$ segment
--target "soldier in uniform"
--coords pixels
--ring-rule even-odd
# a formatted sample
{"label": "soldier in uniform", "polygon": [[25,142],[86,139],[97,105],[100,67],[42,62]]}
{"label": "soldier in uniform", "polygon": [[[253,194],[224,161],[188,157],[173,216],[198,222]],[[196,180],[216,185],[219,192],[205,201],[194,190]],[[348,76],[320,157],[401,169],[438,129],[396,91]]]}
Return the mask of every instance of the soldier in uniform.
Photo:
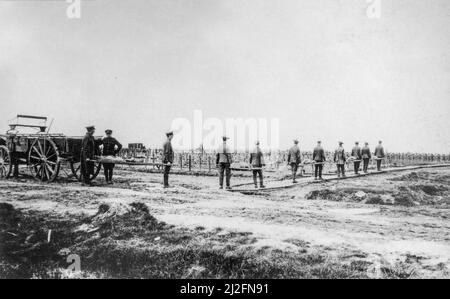
{"label": "soldier in uniform", "polygon": [[94,162],[89,160],[94,160],[95,150],[95,138],[94,140],[95,127],[93,126],[86,127],[87,132],[82,141],[81,156],[81,169],[82,185],[91,185],[90,176],[94,174]]}
{"label": "soldier in uniform", "polygon": [[[102,144],[103,148],[102,153],[103,156],[115,156],[119,153],[122,148],[122,145],[113,137],[112,136],[113,131],[109,129],[105,131],[106,135],[106,137],[102,139]],[[113,176],[113,170],[115,166],[115,164],[111,163],[107,163],[103,164],[104,169],[104,173],[107,184],[113,184],[112,180]]]}
{"label": "soldier in uniform", "polygon": [[362,150],[360,146],[359,147],[359,142],[355,142],[355,147],[353,147],[352,151],[351,156],[355,158],[354,165],[354,171],[356,175],[359,175],[359,170],[362,158]]}
{"label": "soldier in uniform", "polygon": [[335,164],[336,162],[337,167],[338,177],[340,178],[342,174],[343,179],[344,178],[346,177],[345,172],[345,168],[346,158],[345,151],[343,147],[343,143],[341,140],[339,143],[339,147],[335,150],[334,159]]}
{"label": "soldier in uniform", "polygon": [[298,145],[299,141],[298,140],[294,140],[294,145],[289,149],[287,161],[289,163],[287,164],[291,166],[292,171],[293,183],[297,183],[296,179],[296,175],[298,170],[298,166],[301,162],[301,155],[300,150]]}
{"label": "soldier in uniform", "polygon": [[216,164],[219,170],[219,179],[220,189],[223,189],[224,173],[225,171],[226,179],[226,189],[229,190],[231,189],[230,183],[231,175],[231,164],[232,162],[230,150],[227,145],[226,143],[229,138],[225,136],[223,138],[223,143],[219,148],[217,152],[216,159]]}
{"label": "soldier in uniform", "polygon": [[250,158],[249,162],[252,166],[253,170],[253,179],[255,187],[256,188],[258,188],[257,180],[257,176],[259,176],[260,182],[260,188],[265,188],[264,184],[263,183],[263,176],[262,167],[265,167],[263,154],[260,148],[260,143],[258,140],[255,145],[256,145],[254,151],[250,154]]}
{"label": "soldier in uniform", "polygon": [[314,150],[313,153],[313,159],[315,163],[315,180],[319,180],[318,179],[322,180],[323,163],[326,161],[325,153],[323,147],[322,149],[321,141],[318,141],[317,145]]}
{"label": "soldier in uniform", "polygon": [[164,183],[164,188],[169,188],[169,175],[171,168],[172,165],[174,161],[174,152],[172,147],[171,140],[172,140],[174,135],[172,131],[166,133],[166,135],[167,139],[163,145],[163,155],[164,173],[163,179]]}
{"label": "soldier in uniform", "polygon": [[17,137],[18,136],[14,134],[10,136],[9,148],[11,155],[11,161],[13,168],[13,176],[16,180],[19,176],[19,159],[17,151],[16,146],[19,141],[19,138]]}
{"label": "soldier in uniform", "polygon": [[364,173],[368,173],[368,168],[371,157],[372,157],[370,148],[368,142],[365,142],[365,146],[363,147],[361,151],[363,162],[363,169]]}
{"label": "soldier in uniform", "polygon": [[384,149],[382,145],[382,141],[379,141],[379,145],[377,146],[375,150],[374,155],[377,159],[377,171],[381,171],[382,159],[386,158],[385,157],[385,153]]}

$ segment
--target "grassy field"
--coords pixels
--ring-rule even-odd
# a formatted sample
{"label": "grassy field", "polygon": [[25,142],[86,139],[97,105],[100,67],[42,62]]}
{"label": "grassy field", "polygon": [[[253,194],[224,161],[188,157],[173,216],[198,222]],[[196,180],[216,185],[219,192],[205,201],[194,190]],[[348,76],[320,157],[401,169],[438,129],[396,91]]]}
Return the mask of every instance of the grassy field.
{"label": "grassy field", "polygon": [[[115,185],[107,186],[100,180],[97,187],[81,187],[75,182],[60,182],[52,184],[41,184],[25,178],[17,181],[0,181],[0,277],[5,278],[448,278],[450,266],[450,169],[413,171],[325,183],[278,191],[258,196],[250,196],[218,190],[215,177],[190,176],[172,176],[173,189],[162,189],[160,174],[135,172],[123,170],[119,171]],[[66,270],[73,262],[66,259],[75,253],[80,259],[80,271],[73,272]],[[234,184],[248,182],[248,177],[234,177]]]}

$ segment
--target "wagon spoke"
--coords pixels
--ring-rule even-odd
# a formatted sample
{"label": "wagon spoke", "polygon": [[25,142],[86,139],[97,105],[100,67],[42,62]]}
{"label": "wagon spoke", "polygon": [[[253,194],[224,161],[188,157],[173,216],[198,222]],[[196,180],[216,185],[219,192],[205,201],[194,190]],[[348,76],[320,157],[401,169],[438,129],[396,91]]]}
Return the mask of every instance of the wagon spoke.
{"label": "wagon spoke", "polygon": [[46,158],[49,159],[57,155],[57,154],[55,151],[53,154]]}
{"label": "wagon spoke", "polygon": [[42,169],[43,171],[41,163],[38,167],[38,169],[36,175],[36,176],[40,177],[38,176],[42,176]]}
{"label": "wagon spoke", "polygon": [[51,144],[49,144],[47,149],[45,153],[46,156],[50,153],[52,152],[53,148]]}
{"label": "wagon spoke", "polygon": [[43,150],[42,146],[39,139],[38,138],[37,142],[39,146],[40,152],[39,151],[40,156],[43,156],[44,151]]}
{"label": "wagon spoke", "polygon": [[56,165],[56,163],[52,161],[48,160],[45,162],[52,165]]}
{"label": "wagon spoke", "polygon": [[39,164],[39,166],[36,166],[35,170],[36,172],[35,177],[39,177],[42,169],[42,165]]}
{"label": "wagon spoke", "polygon": [[53,175],[54,174],[54,170],[47,164],[45,164],[47,170]]}
{"label": "wagon spoke", "polygon": [[49,179],[50,181],[51,175],[50,166],[47,164],[44,165],[46,172],[48,181]]}
{"label": "wagon spoke", "polygon": [[37,153],[42,159],[42,155],[39,151],[34,145],[33,148],[35,153]]}
{"label": "wagon spoke", "polygon": [[43,181],[45,180],[45,170],[43,165],[41,165],[40,168],[40,174],[39,178]]}
{"label": "wagon spoke", "polygon": [[49,180],[50,176],[48,171],[47,166],[45,163],[43,166],[45,174],[47,180]]}
{"label": "wagon spoke", "polygon": [[33,168],[37,168],[35,167],[41,163],[39,162],[36,163],[31,165],[30,167]]}
{"label": "wagon spoke", "polygon": [[41,164],[40,168],[41,172],[40,170],[40,176],[43,181],[45,178],[45,170],[44,165]]}

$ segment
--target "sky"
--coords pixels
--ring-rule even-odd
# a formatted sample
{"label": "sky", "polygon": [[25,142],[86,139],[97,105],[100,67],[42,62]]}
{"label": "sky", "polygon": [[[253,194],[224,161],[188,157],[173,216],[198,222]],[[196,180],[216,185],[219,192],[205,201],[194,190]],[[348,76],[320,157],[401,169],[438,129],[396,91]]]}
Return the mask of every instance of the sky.
{"label": "sky", "polygon": [[194,110],[201,110],[204,118],[279,119],[279,148],[290,148],[293,138],[299,138],[301,147],[306,150],[312,149],[317,140],[322,140],[325,148],[334,149],[340,139],[350,148],[355,140],[369,142],[374,146],[380,138],[389,152],[429,152],[450,154],[450,0],[378,0],[381,8],[379,18],[368,17],[367,10],[370,4],[365,0],[96,0],[81,2],[81,19],[68,19],[66,12],[68,5],[65,1],[37,1],[0,1],[0,132],[8,130],[8,121],[18,114],[42,115],[54,119],[52,131],[69,135],[83,135],[85,126],[95,124],[100,135],[110,127],[122,143],[141,142],[149,146],[160,146],[174,119],[185,118],[193,121]]}

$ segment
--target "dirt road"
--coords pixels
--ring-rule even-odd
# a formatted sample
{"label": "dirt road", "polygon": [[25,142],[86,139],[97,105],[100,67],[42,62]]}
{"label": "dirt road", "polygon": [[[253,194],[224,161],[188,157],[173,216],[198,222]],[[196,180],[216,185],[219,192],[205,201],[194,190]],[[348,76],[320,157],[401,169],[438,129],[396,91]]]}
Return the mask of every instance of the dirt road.
{"label": "dirt road", "polygon": [[[268,251],[292,254],[304,253],[320,255],[340,265],[352,265],[356,262],[365,264],[361,272],[367,272],[367,277],[450,277],[450,168],[418,170],[303,186],[252,196],[218,190],[216,177],[175,175],[171,176],[172,189],[161,188],[161,175],[121,170],[116,176],[116,184],[112,186],[104,185],[100,179],[97,187],[81,187],[77,182],[64,182],[44,184],[25,179],[17,181],[0,181],[0,202],[10,204],[16,209],[26,212],[37,212],[65,218],[96,215],[100,205],[105,203],[111,206],[139,202],[148,206],[151,215],[168,224],[191,231],[214,233],[211,238],[240,234],[251,237],[253,241],[241,243],[231,241],[234,251],[251,248],[254,255],[265,255]],[[247,182],[248,178],[234,178],[234,184]],[[202,242],[208,242],[208,236],[202,235]]]}

